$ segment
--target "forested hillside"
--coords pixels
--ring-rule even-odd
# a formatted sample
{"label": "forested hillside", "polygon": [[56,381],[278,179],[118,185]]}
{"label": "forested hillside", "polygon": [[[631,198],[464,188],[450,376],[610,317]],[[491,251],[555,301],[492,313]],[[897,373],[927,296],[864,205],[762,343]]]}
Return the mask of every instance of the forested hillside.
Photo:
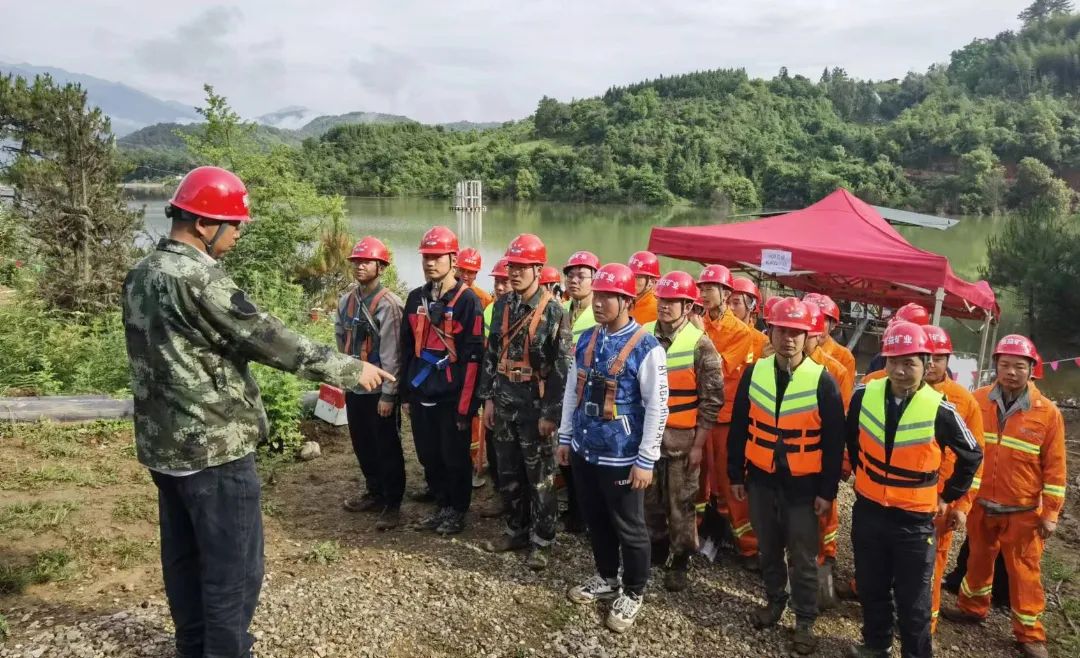
{"label": "forested hillside", "polygon": [[[1022,14],[1023,28],[973,42],[951,54],[947,62],[891,81],[855,80],[841,68],[826,69],[816,81],[781,69],[773,79],[753,79],[743,70],[701,71],[612,88],[597,97],[564,102],[544,97],[531,117],[487,130],[461,131],[412,123],[339,125],[305,141],[294,153],[301,171],[323,191],[351,195],[406,195],[447,196],[459,178],[481,178],[489,198],[665,204],[686,202],[742,209],[800,207],[843,185],[871,202],[954,213],[980,213],[1012,208],[1019,203],[1011,187],[1021,159],[1035,157],[1076,188],[1080,182],[1080,18],[1064,0],[1039,0]],[[170,148],[147,145],[143,154],[167,163]],[[128,153],[138,165],[140,154]]]}

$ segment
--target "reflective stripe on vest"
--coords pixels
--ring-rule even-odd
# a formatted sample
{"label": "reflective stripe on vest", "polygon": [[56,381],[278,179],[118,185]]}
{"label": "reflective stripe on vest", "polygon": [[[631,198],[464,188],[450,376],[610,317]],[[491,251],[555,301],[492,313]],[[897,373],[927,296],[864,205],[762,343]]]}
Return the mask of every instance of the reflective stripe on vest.
{"label": "reflective stripe on vest", "polygon": [[[694,366],[694,357],[697,344],[705,332],[687,321],[676,335],[667,352],[667,360],[669,391],[668,405],[669,414],[666,426],[676,429],[691,429],[697,426],[697,410],[699,403],[696,373]],[[643,326],[651,333],[655,333],[655,322],[650,322]]]}
{"label": "reflective stripe on vest", "polygon": [[878,379],[866,385],[859,420],[859,467],[856,473],[855,489],[859,494],[884,506],[924,513],[936,513],[938,496],[937,484],[942,457],[942,453],[934,434],[935,422],[940,404],[945,395],[928,385],[922,386],[911,399],[899,420],[891,453],[886,461],[886,434],[885,427],[886,397],[889,384],[888,379]]}
{"label": "reflective stripe on vest", "polygon": [[776,471],[775,455],[778,448],[784,451],[789,471],[793,477],[821,473],[822,454],[821,449],[821,419],[818,407],[817,391],[820,379],[825,371],[824,367],[806,357],[794,371],[777,410],[777,392],[775,366],[775,354],[760,360],[755,364],[750,383],[749,435],[745,449],[745,458],[764,472],[772,473]]}
{"label": "reflective stripe on vest", "polygon": [[[572,336],[573,344],[576,346],[578,340],[584,331],[596,325],[591,303],[581,313],[573,323],[572,328]],[[572,313],[572,308],[573,300],[564,302],[563,306],[568,315]]]}

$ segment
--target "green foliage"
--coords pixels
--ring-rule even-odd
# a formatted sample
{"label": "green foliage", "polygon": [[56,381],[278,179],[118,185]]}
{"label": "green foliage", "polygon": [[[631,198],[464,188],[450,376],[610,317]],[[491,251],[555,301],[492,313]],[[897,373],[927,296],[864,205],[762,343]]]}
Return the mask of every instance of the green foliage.
{"label": "green foliage", "polygon": [[64,393],[90,393],[125,394],[130,383],[122,323],[118,309],[90,318],[60,316],[48,309],[42,301],[25,299],[0,306],[0,355],[0,394],[17,394],[50,395]]}
{"label": "green foliage", "polygon": [[75,564],[73,556],[66,549],[51,549],[37,553],[29,564],[17,564],[10,562],[0,563],[0,595],[20,594],[30,585],[66,580],[73,575]]}
{"label": "green foliage", "polygon": [[1009,219],[1001,233],[988,239],[987,246],[988,263],[983,274],[994,287],[1013,291],[1026,314],[1028,335],[1037,340],[1046,336],[1075,336],[1075,309],[1080,307],[1080,232],[1076,218],[1069,215],[1074,194],[1045,165],[1031,158],[1021,161],[1013,191],[1022,211]]}
{"label": "green foliage", "polygon": [[304,557],[305,561],[323,565],[327,565],[339,561],[342,557],[340,544],[335,540],[318,542]]}
{"label": "green foliage", "polygon": [[0,643],[5,642],[8,638],[10,634],[10,631],[7,619],[1,612],[0,614]]}
{"label": "green foliage", "polygon": [[134,236],[141,226],[141,213],[128,210],[116,187],[122,177],[109,122],[99,108],[87,108],[85,92],[77,85],[57,86],[49,76],[38,76],[32,82],[11,76],[1,76],[0,81],[0,142],[9,141],[3,148],[14,156],[0,161],[0,175],[16,189],[13,213],[17,221],[22,222],[42,271],[37,278],[38,296],[59,311],[101,312],[117,306],[121,284],[134,256]]}
{"label": "green foliage", "polygon": [[75,503],[67,501],[53,502],[34,501],[29,503],[13,503],[0,508],[0,532],[9,537],[14,530],[24,530],[33,534],[60,526],[70,513],[80,507]]}

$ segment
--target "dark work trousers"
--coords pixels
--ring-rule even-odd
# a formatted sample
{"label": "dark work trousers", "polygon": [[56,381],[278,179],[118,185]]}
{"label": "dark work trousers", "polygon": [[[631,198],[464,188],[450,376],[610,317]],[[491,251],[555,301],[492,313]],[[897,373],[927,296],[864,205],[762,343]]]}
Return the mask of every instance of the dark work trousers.
{"label": "dark work trousers", "polygon": [[485,449],[488,468],[487,469],[488,474],[492,481],[495,491],[500,491],[499,477],[498,472],[498,463],[495,444],[494,431],[488,429],[485,433]]}
{"label": "dark work trousers", "polygon": [[449,507],[461,513],[467,512],[470,506],[472,490],[472,464],[470,452],[470,427],[460,431],[457,427],[457,397],[443,399],[433,403],[414,400],[409,403],[410,416],[418,457],[425,470],[425,476],[440,508]]}
{"label": "dark work trousers", "polygon": [[532,544],[545,547],[554,542],[557,522],[557,501],[554,478],[555,466],[554,453],[556,441],[552,436],[541,437],[539,433],[539,417],[530,417],[507,420],[497,410],[494,433],[499,469],[500,491],[508,508],[506,533],[516,538],[528,537]]}
{"label": "dark work trousers", "polygon": [[644,490],[632,490],[629,482],[631,466],[612,467],[589,464],[572,450],[571,467],[581,514],[587,525],[595,563],[599,575],[607,579],[618,577],[621,556],[624,590],[638,596],[643,595],[648,582],[651,554],[651,547],[644,512]]}
{"label": "dark work trousers", "polygon": [[886,508],[859,496],[854,505],[851,529],[858,594],[863,610],[863,640],[866,647],[887,652],[892,644],[894,621],[898,624],[901,637],[901,655],[905,658],[928,658],[932,656],[931,624],[931,582],[935,560],[934,529],[932,517],[928,515],[922,520],[895,508]]}
{"label": "dark work trousers", "polygon": [[752,478],[748,485],[750,520],[758,541],[758,556],[769,605],[786,605],[789,599],[788,588],[790,579],[790,601],[797,620],[812,623],[818,615],[817,592],[817,561],[819,534],[818,518],[814,513],[812,500],[789,501],[782,488],[754,482]]}
{"label": "dark work trousers", "polygon": [[400,507],[405,487],[405,476],[404,459],[400,437],[400,407],[395,403],[391,415],[385,418],[379,415],[377,409],[380,395],[346,393],[346,406],[352,445],[365,479],[368,493],[378,498],[388,507],[395,508]]}
{"label": "dark work trousers", "polygon": [[566,488],[567,500],[567,514],[570,519],[581,519],[580,507],[577,500],[576,489],[571,467],[559,465],[559,468]]}
{"label": "dark work trousers", "polygon": [[258,601],[264,573],[263,534],[260,500],[260,482],[256,472],[254,454],[183,477],[172,476],[150,471],[158,491],[161,557],[165,590],[175,628],[177,655],[181,658],[247,658],[255,639],[248,631]]}

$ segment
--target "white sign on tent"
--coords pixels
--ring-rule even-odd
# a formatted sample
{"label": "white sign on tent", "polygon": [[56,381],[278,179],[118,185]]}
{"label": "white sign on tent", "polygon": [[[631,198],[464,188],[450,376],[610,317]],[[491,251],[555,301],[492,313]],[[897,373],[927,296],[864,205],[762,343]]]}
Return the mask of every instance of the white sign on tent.
{"label": "white sign on tent", "polygon": [[761,249],[761,271],[770,274],[787,274],[791,272],[792,266],[792,255],[791,251],[772,249]]}

